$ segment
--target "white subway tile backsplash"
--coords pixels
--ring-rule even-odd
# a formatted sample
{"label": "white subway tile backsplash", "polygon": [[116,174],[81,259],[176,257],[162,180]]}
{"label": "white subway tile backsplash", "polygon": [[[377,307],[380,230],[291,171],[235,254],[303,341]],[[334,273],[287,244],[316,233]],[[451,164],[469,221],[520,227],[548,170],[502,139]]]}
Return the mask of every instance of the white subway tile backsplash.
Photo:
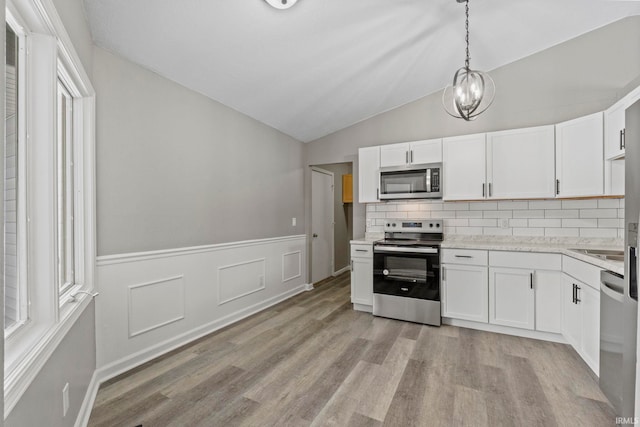
{"label": "white subway tile backsplash", "polygon": [[561,209],[562,207],[562,202],[558,200],[546,200],[544,201],[529,201],[529,209],[535,210],[536,209]]}
{"label": "white subway tile backsplash", "polygon": [[597,228],[597,219],[562,219],[562,228]]}
{"label": "white subway tile backsplash", "polygon": [[585,200],[481,201],[477,202],[444,202],[440,200],[396,201],[366,205],[367,232],[381,232],[387,218],[443,219],[444,233],[448,235],[470,235],[570,237],[585,237],[620,238],[624,236],[624,199],[591,199]]}
{"label": "white subway tile backsplash", "polygon": [[511,211],[495,211],[487,210],[489,211],[484,211],[484,215],[483,213],[484,218],[512,218],[513,216],[513,212]]}
{"label": "white subway tile backsplash", "polygon": [[597,205],[598,208],[617,208],[615,209],[622,207],[620,203],[624,201],[624,199],[599,199]]}
{"label": "white subway tile backsplash", "polygon": [[562,200],[562,209],[594,209],[598,208],[598,200]]}
{"label": "white subway tile backsplash", "polygon": [[617,209],[580,209],[580,218],[617,218]]}
{"label": "white subway tile backsplash", "polygon": [[500,201],[502,202],[498,202],[498,205],[497,209],[500,210],[524,210],[529,209],[529,203],[526,201]]}
{"label": "white subway tile backsplash", "polygon": [[544,218],[545,216],[545,211],[543,210],[525,210],[527,211],[514,210],[513,213],[513,218]]}
{"label": "white subway tile backsplash", "polygon": [[544,236],[544,228],[513,228],[513,235],[516,236]]}
{"label": "white subway tile backsplash", "polygon": [[616,228],[580,228],[580,237],[597,238],[613,238],[617,237],[618,233]]}
{"label": "white subway tile backsplash", "polygon": [[579,210],[574,210],[570,209],[564,210],[548,210],[544,211],[545,213],[545,218],[579,218]]}
{"label": "white subway tile backsplash", "polygon": [[471,210],[497,210],[497,202],[472,202],[474,203],[470,203],[469,208]]}
{"label": "white subway tile backsplash", "polygon": [[529,219],[528,222],[528,226],[531,227],[539,227],[546,228],[557,227],[561,227],[562,225],[562,220],[560,219]]}

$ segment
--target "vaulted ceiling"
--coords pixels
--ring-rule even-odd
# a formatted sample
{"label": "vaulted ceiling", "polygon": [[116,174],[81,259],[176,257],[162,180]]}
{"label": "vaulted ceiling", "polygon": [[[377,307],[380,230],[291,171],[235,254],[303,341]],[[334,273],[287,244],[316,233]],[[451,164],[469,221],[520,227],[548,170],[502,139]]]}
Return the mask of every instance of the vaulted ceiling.
{"label": "vaulted ceiling", "polygon": [[[96,44],[273,127],[301,141],[310,141],[442,89],[464,61],[464,5],[452,0],[300,0],[289,10],[276,10],[262,0],[84,0],[92,35]],[[552,46],[627,16],[640,14],[640,1],[592,0],[470,0],[471,68],[490,70]]]}

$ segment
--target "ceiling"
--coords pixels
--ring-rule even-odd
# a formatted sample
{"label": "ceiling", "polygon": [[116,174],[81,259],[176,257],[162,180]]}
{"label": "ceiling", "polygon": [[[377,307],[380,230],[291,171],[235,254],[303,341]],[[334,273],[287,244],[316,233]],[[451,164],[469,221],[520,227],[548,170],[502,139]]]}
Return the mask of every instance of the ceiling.
{"label": "ceiling", "polygon": [[[442,89],[464,61],[464,5],[452,0],[300,0],[289,10],[276,10],[262,0],[84,0],[92,35],[96,44],[277,129],[301,141],[308,142]],[[479,0],[470,2],[471,66],[476,69],[491,70],[627,16],[640,14],[640,2],[607,0]]]}

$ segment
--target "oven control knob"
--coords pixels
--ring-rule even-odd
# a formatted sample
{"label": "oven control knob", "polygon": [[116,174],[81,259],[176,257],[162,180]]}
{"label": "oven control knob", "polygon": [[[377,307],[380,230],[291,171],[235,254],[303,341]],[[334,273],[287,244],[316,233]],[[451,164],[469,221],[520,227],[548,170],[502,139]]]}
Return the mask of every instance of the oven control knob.
{"label": "oven control knob", "polygon": [[384,269],[382,273],[383,273],[384,276],[388,276],[389,275],[389,271],[388,269]]}
{"label": "oven control knob", "polygon": [[388,226],[386,227],[390,227],[390,223],[385,224]]}
{"label": "oven control knob", "polygon": [[436,223],[436,227],[439,228],[440,226],[439,222],[437,225]]}
{"label": "oven control knob", "polygon": [[429,226],[431,228],[433,228],[433,223],[430,223]]}
{"label": "oven control knob", "polygon": [[392,227],[396,227],[396,223],[392,223]]}

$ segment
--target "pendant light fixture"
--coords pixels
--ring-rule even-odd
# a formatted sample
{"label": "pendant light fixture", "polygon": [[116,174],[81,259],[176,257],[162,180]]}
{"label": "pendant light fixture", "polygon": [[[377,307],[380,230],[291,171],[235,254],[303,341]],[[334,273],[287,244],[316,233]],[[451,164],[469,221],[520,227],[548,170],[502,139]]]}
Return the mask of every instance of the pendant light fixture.
{"label": "pendant light fixture", "polygon": [[277,9],[287,9],[293,6],[298,1],[296,0],[265,0],[268,4]]}
{"label": "pendant light fixture", "polygon": [[465,3],[465,9],[466,21],[465,25],[466,33],[466,54],[465,65],[456,71],[453,78],[453,84],[446,87],[443,93],[443,97],[442,102],[447,113],[454,117],[463,119],[467,121],[473,120],[480,114],[485,111],[492,104],[495,94],[495,84],[492,78],[487,74],[483,72],[470,69],[469,38],[469,0],[455,0],[459,3]]}

